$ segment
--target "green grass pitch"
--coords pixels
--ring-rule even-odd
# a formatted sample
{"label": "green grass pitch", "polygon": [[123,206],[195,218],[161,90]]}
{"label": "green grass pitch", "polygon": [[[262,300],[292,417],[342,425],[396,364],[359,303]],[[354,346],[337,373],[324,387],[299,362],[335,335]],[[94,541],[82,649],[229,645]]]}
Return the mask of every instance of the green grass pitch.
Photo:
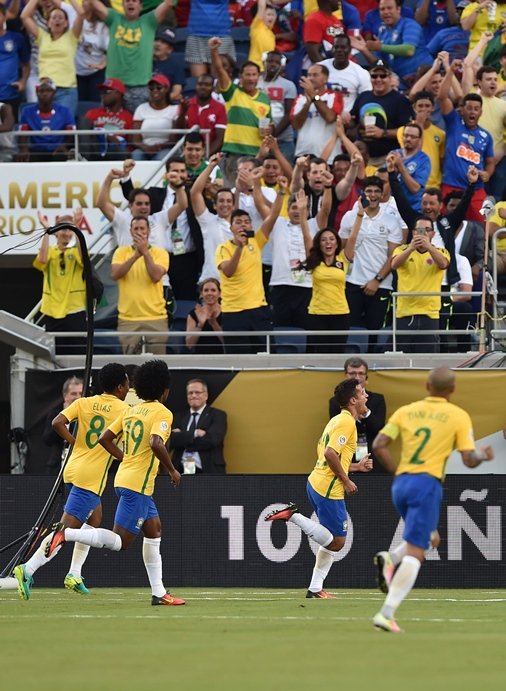
{"label": "green grass pitch", "polygon": [[397,635],[374,630],[370,619],[379,610],[384,596],[372,590],[350,590],[334,592],[336,600],[305,600],[303,591],[295,590],[194,588],[173,590],[176,595],[188,599],[185,607],[151,607],[149,589],[95,589],[86,597],[63,590],[33,588],[30,602],[21,601],[15,591],[0,592],[1,676],[3,690],[37,691],[204,691],[337,690],[475,691],[504,689],[506,682],[506,590],[415,590],[398,611],[398,622],[406,633]]}

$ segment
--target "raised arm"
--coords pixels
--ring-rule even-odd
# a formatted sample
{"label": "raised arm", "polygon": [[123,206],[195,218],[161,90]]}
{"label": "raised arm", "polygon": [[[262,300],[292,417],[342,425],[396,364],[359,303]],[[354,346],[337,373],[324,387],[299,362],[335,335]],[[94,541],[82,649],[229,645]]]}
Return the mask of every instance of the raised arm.
{"label": "raised arm", "polygon": [[219,54],[219,48],[221,45],[221,39],[217,37],[213,37],[208,40],[208,45],[210,49],[211,59],[211,66],[217,76],[220,90],[225,91],[229,88],[231,81],[229,76],[222,64]]}
{"label": "raised arm", "polygon": [[190,193],[193,211],[197,217],[203,214],[207,208],[204,198],[204,191],[211,174],[219,162],[222,156],[222,155],[218,153],[211,156],[208,164],[192,185]]}
{"label": "raised arm", "polygon": [[159,24],[163,23],[167,15],[176,3],[174,0],[163,0],[156,8],[154,12],[155,18]]}
{"label": "raised arm", "polygon": [[326,169],[322,175],[324,184],[324,193],[323,193],[321,206],[316,215],[317,224],[319,229],[325,228],[327,225],[332,206],[332,200],[333,188],[332,184],[333,180],[333,176],[331,172]]}
{"label": "raised arm", "polygon": [[304,188],[304,171],[308,170],[309,164],[309,156],[301,156],[296,159],[295,166],[292,178],[291,187],[291,194],[297,194],[299,190]]}
{"label": "raised arm", "polygon": [[487,31],[481,34],[478,42],[474,47],[466,56],[463,61],[463,72],[461,85],[463,93],[465,94],[470,92],[474,86],[477,69],[480,65],[478,61],[485,47],[495,35],[491,32]]}
{"label": "raised arm", "polygon": [[[180,214],[188,208],[188,199],[184,182],[180,181],[179,173],[172,171],[167,176],[169,183],[176,190],[174,203],[168,210],[167,219],[168,217],[168,224],[171,225],[177,219]],[[171,175],[174,181],[177,177],[178,182],[171,181]]]}
{"label": "raised arm", "polygon": [[454,74],[461,68],[462,62],[459,60],[454,60],[451,64],[449,70],[448,68],[441,84],[438,99],[441,105],[441,111],[445,116],[454,110],[453,103],[449,97],[450,89],[452,85]]}
{"label": "raised arm", "polygon": [[344,200],[350,193],[360,170],[364,171],[364,163],[363,158],[358,149],[352,154],[351,158],[350,167],[346,173],[345,177],[336,184],[335,191],[336,198],[340,201]]}
{"label": "raised arm", "polygon": [[362,204],[360,196],[357,202],[357,212],[355,220],[351,228],[350,234],[347,239],[346,244],[344,248],[344,253],[349,262],[353,261],[357,237],[361,227],[362,220],[364,216],[364,209]]}
{"label": "raised arm", "polygon": [[287,192],[288,188],[288,180],[283,176],[279,176],[278,181],[279,190],[278,191],[274,202],[267,217],[263,222],[260,228],[267,239],[268,239],[276,221],[280,215],[283,203],[283,199]]}
{"label": "raised arm", "polygon": [[36,38],[38,35],[40,30],[39,27],[33,18],[38,6],[38,0],[29,0],[29,1],[22,11],[20,17],[22,21],[25,28],[29,34]]}
{"label": "raised arm", "polygon": [[101,2],[101,0],[90,0],[91,5],[95,13],[101,21],[104,21],[108,13],[108,7]]}
{"label": "raised arm", "polygon": [[119,180],[123,175],[123,170],[111,169],[107,175],[99,189],[98,195],[96,201],[97,206],[107,219],[108,221],[112,222],[115,212],[115,206],[110,199],[110,192],[113,180]]}
{"label": "raised arm", "polygon": [[[46,231],[42,238],[41,245],[38,252],[37,257],[38,261],[42,264],[46,264],[48,260],[49,236]],[[45,229],[49,228],[49,224],[48,217],[40,211],[38,211],[38,219],[41,224]]]}

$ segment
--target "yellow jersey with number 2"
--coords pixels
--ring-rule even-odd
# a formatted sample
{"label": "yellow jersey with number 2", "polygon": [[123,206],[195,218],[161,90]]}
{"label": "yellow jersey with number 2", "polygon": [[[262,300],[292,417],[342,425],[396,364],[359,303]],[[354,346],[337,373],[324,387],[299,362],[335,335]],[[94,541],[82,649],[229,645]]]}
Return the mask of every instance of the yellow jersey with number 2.
{"label": "yellow jersey with number 2", "polygon": [[426,473],[442,480],[444,479],[446,464],[449,456],[454,449],[462,451],[475,449],[474,437],[471,419],[467,412],[443,398],[430,396],[400,408],[391,417],[380,433],[395,440],[400,434],[402,445],[401,459],[395,475],[406,473],[413,474]]}

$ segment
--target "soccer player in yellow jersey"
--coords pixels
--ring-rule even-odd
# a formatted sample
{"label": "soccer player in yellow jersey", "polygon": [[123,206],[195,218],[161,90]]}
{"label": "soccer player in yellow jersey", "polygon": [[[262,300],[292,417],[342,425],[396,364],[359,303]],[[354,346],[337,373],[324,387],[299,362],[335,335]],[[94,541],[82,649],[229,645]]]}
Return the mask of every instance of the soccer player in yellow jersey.
{"label": "soccer player in yellow jersey", "polygon": [[[373,619],[374,627],[397,634],[401,631],[394,618],[395,611],[414,586],[426,550],[429,546],[432,534],[437,530],[446,462],[455,448],[460,451],[464,465],[471,468],[477,467],[480,463],[494,458],[493,447],[485,446],[476,454],[471,419],[463,409],[448,401],[455,388],[455,374],[447,368],[436,368],[430,372],[426,386],[429,396],[397,410],[377,436],[373,444],[374,451],[387,470],[396,476],[392,486],[393,503],[405,523],[402,545],[390,552],[384,551],[376,554],[375,563],[378,569],[378,584],[382,592],[388,593],[384,605]],[[397,466],[388,447],[400,435],[402,448],[400,461]]]}
{"label": "soccer player in yellow jersey", "polygon": [[282,520],[292,522],[311,538],[320,545],[317,555],[311,581],[305,597],[309,598],[334,599],[323,588],[323,583],[332,565],[335,553],[342,549],[345,544],[347,532],[347,512],[344,498],[346,494],[355,494],[359,488],[348,476],[349,472],[369,472],[372,468],[372,460],[368,454],[358,463],[351,462],[356,449],[357,439],[356,421],[368,414],[367,395],[362,384],[356,379],[347,379],[337,386],[334,392],[342,412],[330,420],[326,426],[318,443],[316,464],[307,481],[307,493],[312,506],[318,517],[319,523],[300,514],[297,506],[291,503],[279,510],[275,510],[266,516],[265,521]]}
{"label": "soccer player in yellow jersey", "polygon": [[[170,436],[173,414],[163,405],[169,395],[170,373],[166,364],[159,360],[150,360],[140,366],[135,375],[136,392],[142,400],[139,404],[129,408],[105,429],[98,441],[109,453],[120,461],[120,466],[115,478],[116,493],[119,499],[112,531],[100,528],[91,530],[68,528],[63,523],[44,542],[48,558],[63,542],[80,542],[96,548],[107,548],[115,551],[126,550],[135,539],[139,532],[143,532],[143,558],[152,592],[151,605],[183,605],[186,601],[174,597],[166,591],[162,579],[162,561],[160,552],[161,534],[161,522],[153,497],[154,485],[160,462],[167,470],[173,485],[178,487],[182,478],[173,465],[165,445]],[[120,449],[114,441],[122,433],[124,450]]]}
{"label": "soccer player in yellow jersey", "polygon": [[[65,468],[63,477],[68,493],[61,520],[64,525],[86,531],[100,526],[102,519],[101,496],[105,488],[112,458],[98,442],[100,436],[107,426],[129,407],[124,401],[129,389],[129,381],[125,366],[115,363],[109,363],[100,370],[98,379],[102,394],[76,399],[54,418],[52,425],[56,433],[74,448]],[[33,574],[48,561],[41,546],[25,564],[18,565],[14,570],[14,575],[18,581],[18,592],[23,599],[29,600]],[[65,587],[78,593],[85,594],[89,593],[81,576],[81,570],[89,551],[89,546],[77,543],[74,548],[70,570],[64,581]],[[77,421],[78,425],[75,437],[69,430],[67,426],[71,421]]]}

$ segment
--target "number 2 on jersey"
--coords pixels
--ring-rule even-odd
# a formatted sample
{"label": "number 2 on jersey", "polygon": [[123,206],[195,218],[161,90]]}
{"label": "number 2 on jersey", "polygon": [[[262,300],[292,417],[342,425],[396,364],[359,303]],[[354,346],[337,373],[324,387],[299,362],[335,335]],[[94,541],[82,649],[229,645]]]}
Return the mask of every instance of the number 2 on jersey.
{"label": "number 2 on jersey", "polygon": [[409,462],[412,464],[421,464],[425,463],[425,460],[421,459],[420,455],[428,442],[431,436],[431,430],[428,428],[420,428],[414,433],[416,437],[424,436],[421,441],[415,452]]}

